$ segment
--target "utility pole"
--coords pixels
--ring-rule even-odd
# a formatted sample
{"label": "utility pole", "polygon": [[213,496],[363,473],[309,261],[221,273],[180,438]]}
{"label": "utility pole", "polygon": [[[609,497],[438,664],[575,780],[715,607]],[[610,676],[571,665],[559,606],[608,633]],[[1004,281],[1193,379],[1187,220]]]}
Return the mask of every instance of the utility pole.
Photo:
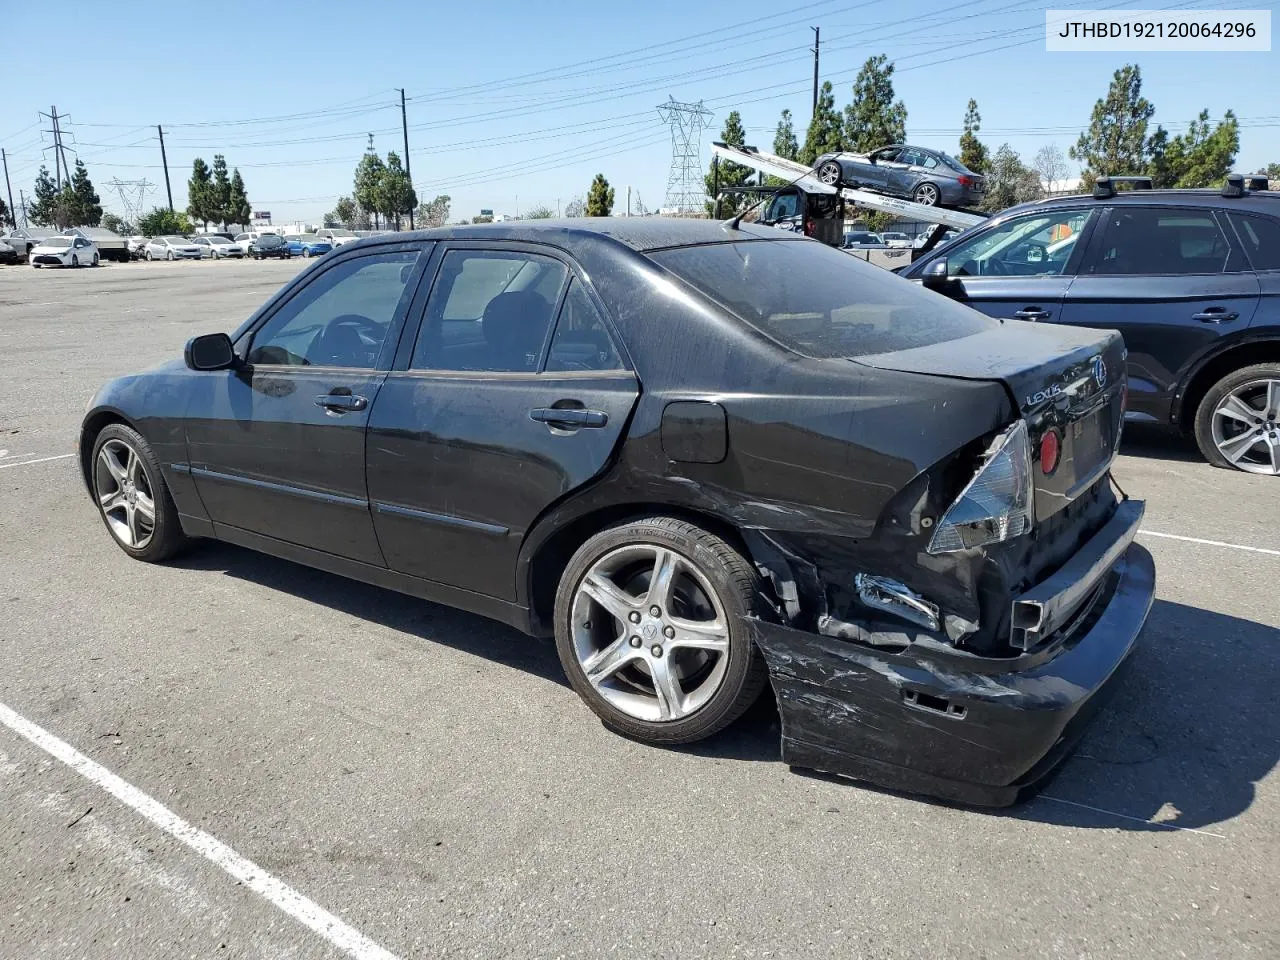
{"label": "utility pole", "polygon": [[[401,101],[402,125],[404,148],[404,158],[405,172],[412,187],[411,167],[409,156],[409,147],[407,129],[406,98],[404,89],[400,87]],[[415,229],[414,218],[414,211],[410,207],[409,214],[409,222],[410,230]]]}
{"label": "utility pole", "polygon": [[51,133],[54,139],[55,167],[55,177],[57,185],[60,189],[66,181],[69,185],[70,179],[70,170],[67,164],[58,120],[69,116],[57,114],[56,106],[52,106],[49,114],[40,113],[39,116],[47,118],[51,120],[51,128],[44,132]]}
{"label": "utility pole", "polygon": [[19,193],[22,216],[22,226],[25,228],[29,226],[29,223],[27,215],[27,207],[24,195],[20,188],[20,195]]}
{"label": "utility pole", "polygon": [[0,161],[3,161],[3,165],[8,198],[9,214],[12,224],[16,229],[17,223],[17,210],[14,205],[11,187],[7,165],[7,156],[4,149],[0,148]]}
{"label": "utility pole", "polygon": [[631,187],[629,184],[627,187],[627,195],[626,216],[629,217],[631,216]]}
{"label": "utility pole", "polygon": [[51,112],[54,136],[55,135],[56,151],[61,157],[61,163],[62,173],[65,180],[66,186],[70,187],[71,179],[71,171],[65,153],[65,148],[62,142],[61,131],[58,124],[59,116],[56,111],[56,107],[52,107]]}
{"label": "utility pole", "polygon": [[164,142],[162,126],[158,124],[157,128],[162,156],[162,163],[164,170],[169,209],[171,213],[174,212],[169,172]]}
{"label": "utility pole", "polygon": [[820,37],[820,28],[814,26],[812,29],[815,35],[813,51],[814,57],[813,90],[812,96],[813,104],[813,115],[816,115],[819,93],[819,59]]}
{"label": "utility pole", "polygon": [[713,157],[712,167],[713,169],[713,219],[720,219],[720,158],[718,154]]}

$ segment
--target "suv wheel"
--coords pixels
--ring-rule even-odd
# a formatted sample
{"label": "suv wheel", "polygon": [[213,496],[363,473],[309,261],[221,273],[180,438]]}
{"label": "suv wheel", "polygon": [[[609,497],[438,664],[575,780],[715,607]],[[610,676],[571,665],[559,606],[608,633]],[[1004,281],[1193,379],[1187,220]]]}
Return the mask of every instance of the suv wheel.
{"label": "suv wheel", "polygon": [[758,576],[746,559],[725,541],[690,523],[668,517],[650,517],[602,531],[587,541],[574,555],[563,574],[557,593],[554,617],[557,651],[572,687],[607,726],[633,738],[656,745],[691,743],[710,736],[731,724],[757,699],[767,679],[763,660],[740,620],[760,613]]}
{"label": "suv wheel", "polygon": [[1212,465],[1266,475],[1280,475],[1280,363],[1263,363],[1239,369],[1222,378],[1204,396],[1197,411],[1194,426],[1195,439],[1203,455]]}

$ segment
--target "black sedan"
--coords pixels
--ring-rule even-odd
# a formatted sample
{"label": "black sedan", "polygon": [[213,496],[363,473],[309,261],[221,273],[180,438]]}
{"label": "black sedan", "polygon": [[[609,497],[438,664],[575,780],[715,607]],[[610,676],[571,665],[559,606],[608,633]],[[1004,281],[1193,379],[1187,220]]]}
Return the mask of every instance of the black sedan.
{"label": "black sedan", "polygon": [[1143,505],[1114,495],[1108,472],[1121,427],[1123,346],[1115,333],[994,320],[804,237],[755,226],[647,218],[487,225],[383,236],[343,246],[291,281],[234,333],[194,337],[180,361],[106,384],[86,412],[78,448],[85,481],[110,533],[130,557],[160,562],[199,538],[215,538],[495,618],[534,636],[553,636],[571,685],[610,728],[656,745],[695,742],[732,724],[771,682],[782,716],[785,761],[974,804],[1008,804],[1062,758],[1135,644],[1155,590],[1151,556],[1133,541]]}
{"label": "black sedan", "polygon": [[978,206],[986,193],[986,179],[967,168],[958,160],[943,152],[902,144],[893,144],[862,154],[846,152],[826,154],[817,158],[813,167],[819,180],[827,185],[852,187],[904,198],[923,205],[965,208]]}
{"label": "black sedan", "polygon": [[258,260],[269,258],[289,259],[292,255],[288,243],[283,237],[276,234],[266,233],[251,242],[248,249],[251,257]]}

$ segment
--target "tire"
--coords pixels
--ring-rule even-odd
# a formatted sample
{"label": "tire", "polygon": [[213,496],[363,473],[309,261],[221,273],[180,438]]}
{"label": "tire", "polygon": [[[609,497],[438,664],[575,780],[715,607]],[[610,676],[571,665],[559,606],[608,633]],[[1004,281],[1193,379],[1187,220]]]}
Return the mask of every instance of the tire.
{"label": "tire", "polygon": [[[155,456],[146,440],[134,429],[120,422],[105,426],[95,439],[90,466],[90,485],[104,524],[119,547],[131,557],[146,562],[160,562],[173,556],[190,543],[181,528],[178,514]],[[145,504],[151,504],[152,515],[149,531]]]}
{"label": "tire", "polygon": [[153,254],[149,249],[144,252],[144,259],[148,262],[153,262]]}
{"label": "tire", "polygon": [[[730,725],[756,701],[768,678],[763,659],[741,623],[741,617],[765,614],[757,599],[760,594],[757,574],[747,560],[726,541],[684,520],[655,516],[609,528],[595,535],[579,548],[565,569],[557,591],[554,618],[557,651],[571,686],[607,727],[636,740],[657,745],[675,745],[703,740]],[[664,566],[670,573],[667,589],[651,605],[647,586]],[[668,678],[666,697],[659,697],[655,670]],[[608,612],[595,597],[605,597],[624,618]],[[588,577],[597,586],[590,591],[580,589]],[[596,679],[589,679],[586,663],[591,663]],[[600,655],[608,650],[616,654],[605,662]],[[700,630],[687,629],[695,621],[703,622]]]}
{"label": "tire", "polygon": [[80,263],[77,255],[73,254],[71,260],[71,264],[70,264],[72,268],[80,268]]}
{"label": "tire", "polygon": [[913,200],[917,203],[928,206],[937,206],[940,201],[940,190],[935,184],[926,182],[917,186],[913,194]]}
{"label": "tire", "polygon": [[1273,476],[1280,475],[1280,363],[1272,362],[1252,365],[1235,370],[1220,379],[1206,392],[1195,413],[1194,436],[1201,453],[1209,463],[1217,467]]}
{"label": "tire", "polygon": [[309,259],[312,255],[308,248],[304,248],[302,252],[302,256]]}
{"label": "tire", "polygon": [[837,161],[833,160],[828,160],[821,164],[817,170],[817,176],[820,182],[833,186],[839,185],[843,178],[841,167]]}
{"label": "tire", "polygon": [[166,260],[171,262],[175,260],[175,256],[172,250],[166,251]]}
{"label": "tire", "polygon": [[98,253],[95,253],[92,261],[91,266],[96,268],[96,267],[100,266],[100,257]]}

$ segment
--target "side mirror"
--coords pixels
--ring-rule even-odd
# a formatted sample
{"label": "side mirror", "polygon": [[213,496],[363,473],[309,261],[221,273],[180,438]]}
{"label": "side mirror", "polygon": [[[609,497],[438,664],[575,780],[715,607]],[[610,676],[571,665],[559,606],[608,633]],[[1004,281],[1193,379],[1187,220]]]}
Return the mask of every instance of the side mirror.
{"label": "side mirror", "polygon": [[941,257],[928,264],[922,275],[922,284],[925,288],[937,291],[944,290],[950,286],[953,281],[948,272],[948,258]]}
{"label": "side mirror", "polygon": [[189,369],[200,371],[210,371],[233,368],[239,365],[239,359],[235,353],[231,339],[225,332],[195,336],[189,340],[184,347],[184,362]]}

